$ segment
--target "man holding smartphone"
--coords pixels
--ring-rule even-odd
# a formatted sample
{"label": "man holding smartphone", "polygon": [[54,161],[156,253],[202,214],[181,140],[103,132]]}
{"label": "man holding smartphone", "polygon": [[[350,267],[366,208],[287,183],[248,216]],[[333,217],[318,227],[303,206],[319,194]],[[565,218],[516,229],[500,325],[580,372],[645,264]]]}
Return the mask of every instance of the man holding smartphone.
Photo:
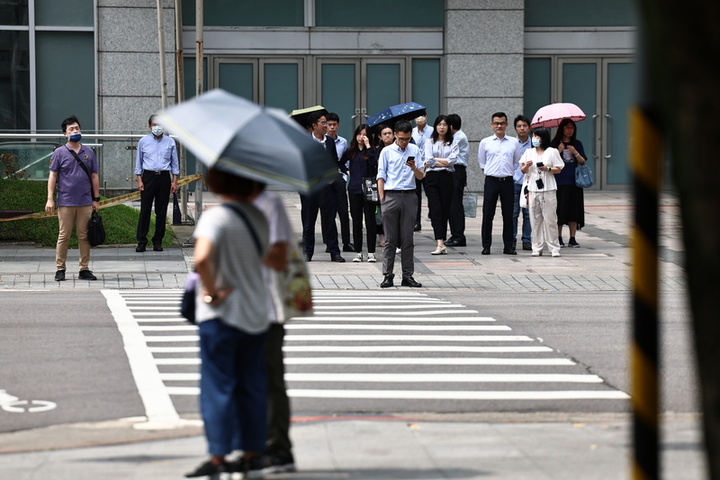
{"label": "man holding smartphone", "polygon": [[380,286],[386,288],[393,286],[393,275],[396,247],[401,247],[402,279],[401,285],[418,288],[423,286],[414,279],[414,251],[413,232],[417,207],[417,201],[415,179],[423,180],[424,172],[415,164],[415,159],[420,157],[420,151],[417,145],[409,143],[412,137],[412,127],[409,121],[398,121],[394,127],[396,141],[382,150],[378,162],[378,191],[382,207],[385,238],[383,269],[384,278]]}

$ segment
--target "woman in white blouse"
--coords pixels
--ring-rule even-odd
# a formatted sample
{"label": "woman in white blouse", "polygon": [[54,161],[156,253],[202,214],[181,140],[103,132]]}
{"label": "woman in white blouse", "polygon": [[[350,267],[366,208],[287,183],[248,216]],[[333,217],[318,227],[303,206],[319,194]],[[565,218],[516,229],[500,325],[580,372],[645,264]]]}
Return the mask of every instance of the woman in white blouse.
{"label": "woman in white blouse", "polygon": [[[550,147],[550,134],[548,128],[541,127],[531,130],[531,140],[533,148],[526,150],[520,160],[521,170],[526,176],[523,191],[527,185],[529,214],[532,230],[532,256],[541,256],[546,242],[553,257],[560,257],[560,245],[558,240],[557,217],[557,201],[556,194],[557,186],[554,174],[558,173],[564,168],[564,163],[557,149]],[[525,190],[521,194],[526,194]]]}
{"label": "woman in white blouse", "polygon": [[454,166],[459,150],[458,144],[453,143],[453,136],[449,129],[446,115],[440,115],[435,119],[433,132],[431,138],[425,141],[423,152],[425,173],[424,185],[428,202],[429,214],[437,245],[435,250],[430,253],[434,255],[447,254],[447,248],[444,243],[447,233],[453,190],[453,176]]}

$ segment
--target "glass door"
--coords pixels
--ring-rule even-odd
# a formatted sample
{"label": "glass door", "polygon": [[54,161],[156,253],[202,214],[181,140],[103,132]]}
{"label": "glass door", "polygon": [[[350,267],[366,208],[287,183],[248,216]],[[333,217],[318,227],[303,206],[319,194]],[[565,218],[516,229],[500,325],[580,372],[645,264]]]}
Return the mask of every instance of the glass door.
{"label": "glass door", "polygon": [[395,59],[368,60],[360,59],[319,59],[317,78],[319,79],[317,97],[325,108],[338,114],[341,120],[339,134],[347,139],[351,138],[356,126],[367,121],[369,117],[392,105],[402,103],[406,97],[405,59]]}

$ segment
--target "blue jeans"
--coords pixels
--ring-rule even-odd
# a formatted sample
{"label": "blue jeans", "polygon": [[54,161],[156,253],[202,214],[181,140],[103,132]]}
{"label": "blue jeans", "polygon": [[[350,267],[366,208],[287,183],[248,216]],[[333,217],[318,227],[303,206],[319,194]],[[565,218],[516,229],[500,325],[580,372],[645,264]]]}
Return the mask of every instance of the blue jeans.
{"label": "blue jeans", "polygon": [[262,452],[265,448],[266,437],[267,399],[266,387],[267,375],[265,363],[265,344],[267,333],[253,334],[246,333],[227,324],[221,320],[217,319],[199,323],[201,364],[200,399],[200,408],[205,427],[205,433],[208,444],[208,450],[211,455],[225,455],[237,450]]}
{"label": "blue jeans", "polygon": [[[514,238],[517,238],[518,222],[521,207],[520,209],[519,202],[522,186],[523,185],[514,184],[514,192],[515,196],[514,199],[513,222],[513,228]],[[522,236],[521,238],[522,242],[531,242],[531,227],[528,208],[522,208],[523,219],[522,232]]]}

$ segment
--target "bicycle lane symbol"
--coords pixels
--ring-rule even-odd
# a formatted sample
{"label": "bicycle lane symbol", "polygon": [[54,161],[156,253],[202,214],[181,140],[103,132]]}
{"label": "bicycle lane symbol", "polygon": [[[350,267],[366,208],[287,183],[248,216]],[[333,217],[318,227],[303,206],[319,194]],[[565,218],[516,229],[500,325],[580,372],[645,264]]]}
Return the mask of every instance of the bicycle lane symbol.
{"label": "bicycle lane symbol", "polygon": [[5,411],[11,413],[37,413],[44,412],[55,409],[57,405],[53,402],[40,400],[19,400],[18,397],[9,394],[4,390],[0,390],[0,408]]}

